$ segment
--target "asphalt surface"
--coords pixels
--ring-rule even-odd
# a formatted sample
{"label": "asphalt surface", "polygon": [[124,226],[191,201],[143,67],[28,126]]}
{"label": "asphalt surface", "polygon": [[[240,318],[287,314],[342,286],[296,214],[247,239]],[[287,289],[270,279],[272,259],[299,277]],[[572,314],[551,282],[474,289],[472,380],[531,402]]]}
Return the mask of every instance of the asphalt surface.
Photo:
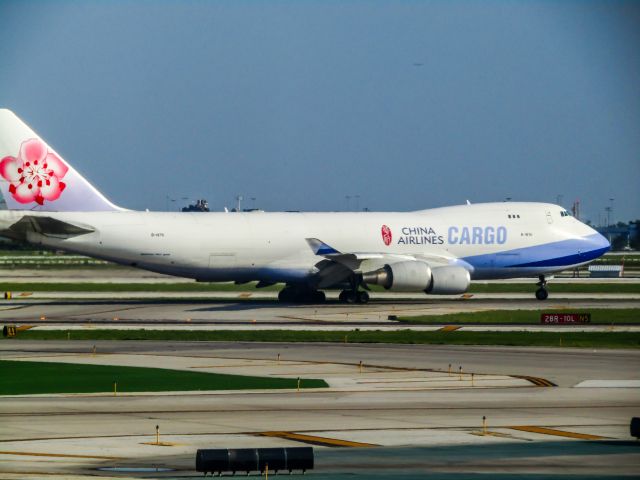
{"label": "asphalt surface", "polygon": [[[109,342],[4,340],[0,342],[0,359],[143,366],[209,372],[326,379],[330,388],[312,391],[180,392],[118,394],[4,396],[0,400],[0,479],[68,478],[171,478],[202,477],[193,470],[196,449],[314,445],[316,460],[313,479],[516,478],[634,478],[640,470],[640,445],[629,437],[629,420],[640,413],[640,350],[603,350],[466,346],[133,341]],[[281,305],[273,301],[274,293],[231,292],[200,298],[201,294],[129,293],[31,294],[0,304],[0,323],[32,324],[42,328],[346,328],[398,328],[387,316],[449,313],[498,309],[540,309],[541,303],[525,294],[492,294],[444,297],[377,295],[369,305],[343,305],[333,301],[323,306]],[[638,308],[640,295],[554,294],[543,304],[547,309]],[[119,272],[123,281],[169,281],[160,277]],[[101,274],[80,272],[86,282],[101,280]],[[52,281],[56,274],[44,273],[38,281]],[[155,445],[155,425],[160,426],[160,445]],[[32,281],[37,271],[24,276],[22,281]],[[63,274],[61,280],[78,277]]]}
{"label": "asphalt surface", "polygon": [[[5,479],[13,471],[17,478],[39,478],[37,472],[61,475],[109,475],[96,468],[119,466],[160,466],[173,471],[153,473],[129,473],[130,477],[171,478],[194,475],[192,462],[197,448],[296,446],[309,444],[281,433],[315,438],[317,457],[314,478],[424,478],[425,473],[436,478],[479,478],[502,474],[506,479],[525,474],[533,478],[597,475],[601,478],[621,478],[635,474],[640,463],[640,450],[628,435],[629,419],[640,411],[640,388],[575,388],[587,380],[639,380],[640,352],[633,350],[604,350],[394,345],[129,342],[0,341],[0,354],[4,359],[49,360],[108,364],[125,362],[169,368],[194,368],[231,373],[274,374],[335,378],[336,373],[354,379],[359,388],[329,388],[324,391],[248,392],[215,392],[123,395],[58,395],[7,397],[0,400],[0,473]],[[469,373],[494,375],[495,384],[480,388],[447,373],[449,363]],[[497,375],[535,376],[557,383],[558,387],[541,387],[518,379],[502,384]],[[160,425],[164,446],[153,445],[155,424]],[[396,382],[393,388],[378,388],[384,382]],[[482,429],[482,416],[487,417],[487,432]],[[357,367],[361,360],[365,366],[362,374]],[[449,384],[431,384],[438,379]],[[97,355],[89,354],[95,344]]]}

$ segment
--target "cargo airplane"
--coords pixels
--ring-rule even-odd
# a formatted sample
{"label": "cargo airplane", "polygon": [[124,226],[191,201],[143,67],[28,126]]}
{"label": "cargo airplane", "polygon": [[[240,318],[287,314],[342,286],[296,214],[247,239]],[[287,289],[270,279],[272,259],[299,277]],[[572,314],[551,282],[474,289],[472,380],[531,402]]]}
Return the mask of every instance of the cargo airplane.
{"label": "cargo airplane", "polygon": [[283,302],[323,302],[326,289],[341,289],[340,301],[352,303],[367,303],[369,285],[379,285],[392,292],[423,292],[427,294],[461,294],[467,291],[472,280],[532,277],[537,279],[536,297],[541,301],[547,298],[546,280],[548,275],[585,264],[604,254],[610,247],[609,242],[593,229],[574,218],[562,207],[546,203],[505,202],[462,205],[408,212],[341,212],[311,213],[289,212],[227,212],[209,213],[132,211],[118,207],[106,198],[11,111],[4,109],[0,111],[0,190],[9,209],[0,211],[0,235],[40,246],[77,253],[155,272],[194,279],[203,282],[257,282],[258,288],[280,283],[285,285],[278,295]]}

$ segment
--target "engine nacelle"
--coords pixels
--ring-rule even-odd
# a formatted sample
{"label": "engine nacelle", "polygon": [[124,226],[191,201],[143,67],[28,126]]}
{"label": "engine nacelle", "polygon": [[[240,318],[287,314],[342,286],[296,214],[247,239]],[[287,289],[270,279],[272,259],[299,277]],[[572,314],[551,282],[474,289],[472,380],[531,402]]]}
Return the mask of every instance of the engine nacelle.
{"label": "engine nacelle", "polygon": [[393,291],[417,292],[422,291],[429,294],[459,294],[467,291],[470,284],[470,273],[461,266],[446,266],[431,268],[425,262],[417,261],[406,261],[387,265],[377,270],[363,274],[363,281],[368,284],[376,284]]}
{"label": "engine nacelle", "polygon": [[470,273],[464,268],[460,266],[445,266],[432,268],[432,280],[429,287],[424,291],[429,294],[460,294],[466,292],[470,285]]}
{"label": "engine nacelle", "polygon": [[387,290],[411,292],[418,292],[429,288],[432,282],[431,277],[431,269],[426,263],[419,261],[404,261],[385,266],[375,271],[363,274],[363,282],[370,284],[376,284],[382,286]]}

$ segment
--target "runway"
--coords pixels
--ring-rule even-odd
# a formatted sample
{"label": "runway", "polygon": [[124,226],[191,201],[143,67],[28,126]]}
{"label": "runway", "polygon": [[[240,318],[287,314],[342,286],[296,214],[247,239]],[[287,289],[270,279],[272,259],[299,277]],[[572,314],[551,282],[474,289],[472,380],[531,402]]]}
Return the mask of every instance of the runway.
{"label": "runway", "polygon": [[[195,299],[166,294],[164,298],[122,299],[119,293],[111,293],[103,298],[81,299],[65,298],[63,293],[52,299],[29,299],[17,298],[0,304],[0,322],[35,325],[39,328],[66,329],[104,327],[118,328],[189,329],[276,329],[280,328],[303,329],[417,329],[426,330],[443,327],[440,325],[408,325],[389,320],[391,316],[442,315],[464,312],[474,312],[492,310],[541,310],[552,312],[558,309],[573,309],[580,312],[592,309],[623,308],[640,308],[640,295],[587,295],[575,296],[568,295],[543,303],[520,294],[480,295],[469,298],[457,298],[438,300],[419,300],[413,297],[399,296],[393,299],[376,299],[366,305],[346,305],[332,300],[323,305],[284,305],[274,301],[239,298],[236,292],[234,298],[220,299]],[[544,325],[535,328],[550,331],[555,328],[589,330],[615,329],[621,331],[637,330],[639,325],[585,325],[561,326]],[[526,327],[515,325],[465,327],[465,329],[523,329]]]}
{"label": "runway", "polygon": [[[397,345],[208,343],[204,342],[58,342],[6,341],[0,343],[3,359],[74,361],[93,363],[144,365],[262,375],[299,375],[328,378],[330,389],[311,391],[214,392],[151,394],[57,395],[8,397],[0,400],[0,472],[3,478],[30,478],[45,472],[60,475],[110,475],[95,468],[119,466],[139,467],[158,466],[172,471],[141,474],[147,478],[193,476],[193,460],[196,448],[219,448],[304,445],[315,441],[318,478],[416,478],[433,473],[449,479],[463,473],[510,474],[557,472],[559,464],[564,475],[602,474],[604,479],[636,473],[640,460],[638,447],[627,443],[629,419],[640,410],[639,388],[578,388],[584,381],[609,379],[620,383],[639,379],[640,351],[591,351],[563,349]],[[558,387],[537,386],[519,376],[530,376],[548,380]],[[463,366],[464,379],[448,375],[448,364]],[[154,445],[155,424],[159,425],[164,446]],[[487,379],[471,386],[470,373]],[[482,417],[487,417],[487,431],[482,429]],[[95,343],[98,355],[87,354]],[[411,467],[399,467],[404,458]]]}
{"label": "runway", "polygon": [[[311,474],[318,479],[396,479],[525,478],[571,477],[624,478],[635,475],[640,467],[640,448],[629,436],[629,419],[640,414],[640,352],[636,350],[603,350],[419,345],[128,341],[124,342],[0,340],[0,359],[12,359],[156,367],[208,372],[325,379],[330,387],[311,391],[173,392],[0,397],[0,478],[170,478],[201,477],[193,469],[196,449],[314,445],[317,467]],[[438,329],[444,325],[408,325],[389,320],[389,316],[441,314],[501,309],[528,310],[638,308],[640,294],[554,294],[543,305],[528,294],[480,294],[432,298],[423,295],[374,293],[369,305],[346,305],[336,302],[332,292],[324,305],[283,305],[275,302],[275,292],[110,293],[36,292],[21,297],[19,290],[13,300],[0,303],[0,324],[34,325],[40,329],[144,328],[149,329],[314,329],[349,330]],[[488,325],[462,328],[636,331],[639,325],[609,325],[555,326]],[[160,427],[161,445],[155,445],[155,425]]]}

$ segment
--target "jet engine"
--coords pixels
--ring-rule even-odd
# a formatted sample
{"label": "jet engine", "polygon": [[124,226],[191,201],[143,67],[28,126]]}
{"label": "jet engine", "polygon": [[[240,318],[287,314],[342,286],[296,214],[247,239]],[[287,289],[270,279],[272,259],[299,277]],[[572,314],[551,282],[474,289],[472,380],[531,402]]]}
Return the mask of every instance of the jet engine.
{"label": "jet engine", "polygon": [[466,292],[470,285],[470,272],[461,266],[445,266],[432,268],[432,282],[425,292],[429,294],[460,294]]}
{"label": "jet engine", "polygon": [[363,274],[363,281],[368,284],[382,285],[385,289],[395,291],[414,292],[423,291],[430,294],[456,294],[466,292],[470,284],[470,273],[461,266],[446,266],[431,268],[427,263],[419,261],[406,261],[386,265],[377,270]]}
{"label": "jet engine", "polygon": [[422,291],[430,287],[432,280],[431,268],[426,263],[419,261],[404,261],[385,266],[372,272],[365,273],[363,276],[363,281],[368,284],[376,284],[382,286],[387,290],[411,292]]}

